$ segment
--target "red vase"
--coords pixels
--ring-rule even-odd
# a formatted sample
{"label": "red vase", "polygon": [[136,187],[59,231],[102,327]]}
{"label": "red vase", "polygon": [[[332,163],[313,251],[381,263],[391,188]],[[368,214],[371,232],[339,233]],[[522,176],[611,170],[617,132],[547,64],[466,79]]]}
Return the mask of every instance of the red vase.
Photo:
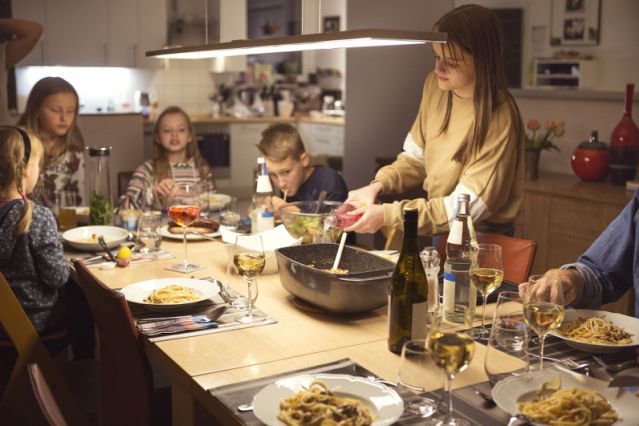
{"label": "red vase", "polygon": [[609,154],[607,144],[598,140],[598,131],[592,131],[591,136],[587,141],[581,143],[574,151],[571,162],[573,170],[578,177],[585,181],[596,181],[601,180],[607,176],[609,171]]}
{"label": "red vase", "polygon": [[626,180],[631,180],[635,178],[638,159],[639,161],[639,129],[632,119],[632,103],[634,88],[634,84],[627,84],[624,113],[622,118],[613,131],[610,140],[610,170],[612,183],[616,185],[625,185]]}

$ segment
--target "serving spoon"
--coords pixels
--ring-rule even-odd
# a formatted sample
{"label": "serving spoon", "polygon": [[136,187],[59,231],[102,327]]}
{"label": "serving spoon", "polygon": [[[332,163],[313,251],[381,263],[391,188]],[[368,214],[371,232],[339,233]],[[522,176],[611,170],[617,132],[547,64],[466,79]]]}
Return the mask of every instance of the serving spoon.
{"label": "serving spoon", "polygon": [[337,269],[339,265],[343,251],[346,240],[347,234],[346,232],[342,232],[341,238],[338,250],[333,264],[332,269],[333,270]]}

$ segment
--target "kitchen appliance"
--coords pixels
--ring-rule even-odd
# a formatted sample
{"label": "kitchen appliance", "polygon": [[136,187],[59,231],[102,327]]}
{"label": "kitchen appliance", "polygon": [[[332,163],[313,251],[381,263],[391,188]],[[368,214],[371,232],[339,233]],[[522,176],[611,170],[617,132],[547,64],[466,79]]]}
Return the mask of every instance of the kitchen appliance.
{"label": "kitchen appliance", "polygon": [[345,246],[340,263],[340,268],[348,270],[346,274],[336,274],[321,270],[331,268],[338,249],[338,244],[312,244],[280,248],[275,251],[282,285],[285,289],[298,298],[329,312],[338,313],[351,313],[367,311],[378,308],[387,303],[387,289],[395,266],[393,262],[359,249]]}
{"label": "kitchen appliance", "polygon": [[587,141],[580,143],[573,153],[571,163],[573,170],[577,176],[586,181],[596,181],[601,180],[608,175],[609,167],[609,154],[607,144],[598,140],[598,133],[595,129],[591,134],[590,138]]}
{"label": "kitchen appliance", "polygon": [[213,170],[213,174],[215,178],[226,178],[230,177],[230,137],[229,133],[210,132],[211,131],[201,132],[196,129],[198,148],[202,156]]}

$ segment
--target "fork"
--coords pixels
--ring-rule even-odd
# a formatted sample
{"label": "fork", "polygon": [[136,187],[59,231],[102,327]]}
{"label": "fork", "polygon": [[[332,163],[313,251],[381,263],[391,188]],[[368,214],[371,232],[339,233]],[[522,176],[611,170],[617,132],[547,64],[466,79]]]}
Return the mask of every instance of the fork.
{"label": "fork", "polygon": [[[544,360],[546,360],[560,364],[567,368],[572,370],[576,370],[584,368],[589,366],[589,362],[579,363],[573,360],[568,358],[564,358],[560,359],[544,356]],[[530,352],[529,354],[536,358],[540,358],[540,356],[534,353]]]}

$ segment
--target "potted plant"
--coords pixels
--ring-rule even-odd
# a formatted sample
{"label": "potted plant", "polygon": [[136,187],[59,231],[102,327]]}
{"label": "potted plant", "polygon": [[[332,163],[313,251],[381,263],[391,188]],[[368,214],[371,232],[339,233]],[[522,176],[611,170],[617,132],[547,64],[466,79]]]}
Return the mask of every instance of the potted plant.
{"label": "potted plant", "polygon": [[530,119],[527,123],[527,127],[528,131],[525,136],[526,166],[526,179],[531,180],[536,180],[538,176],[539,157],[542,150],[559,150],[558,146],[553,143],[552,137],[561,137],[565,132],[565,123],[563,120],[559,121],[555,120],[547,120],[542,128],[540,122],[535,119]]}

